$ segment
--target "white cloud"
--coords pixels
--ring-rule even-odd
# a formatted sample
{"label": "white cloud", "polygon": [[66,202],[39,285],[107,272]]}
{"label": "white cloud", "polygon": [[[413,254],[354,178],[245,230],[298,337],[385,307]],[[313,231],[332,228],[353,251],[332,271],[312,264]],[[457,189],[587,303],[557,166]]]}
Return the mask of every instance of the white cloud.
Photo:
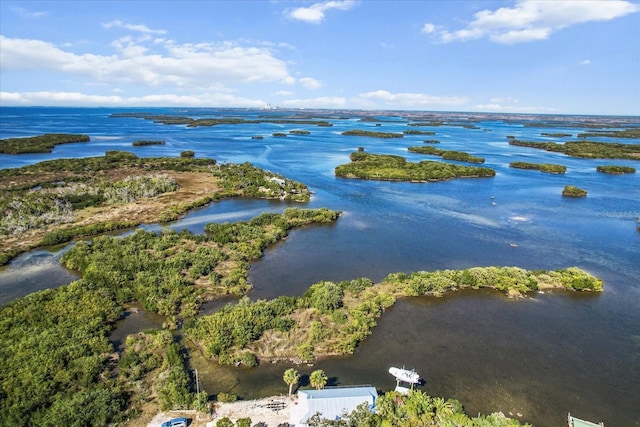
{"label": "white cloud", "polygon": [[134,107],[171,106],[190,107],[219,106],[259,108],[266,103],[262,100],[256,100],[239,97],[226,93],[200,93],[188,95],[164,94],[158,94],[135,97],[127,97],[116,95],[96,95],[74,92],[40,91],[36,92],[0,92],[0,105],[7,106],[35,105],[52,106],[124,106]]}
{"label": "white cloud", "polygon": [[295,99],[287,100],[283,102],[283,106],[290,108],[344,108],[346,104],[346,99],[341,97],[316,97],[318,98],[300,99]]}
{"label": "white cloud", "polygon": [[580,65],[587,66],[585,65],[589,65],[591,64],[591,60],[589,59],[585,59],[580,62]]}
{"label": "white cloud", "polygon": [[468,103],[467,97],[458,97],[450,96],[448,97],[436,96],[420,93],[393,93],[383,90],[369,92],[360,94],[356,97],[355,102],[365,108],[396,109],[424,109],[459,106]]}
{"label": "white cloud", "polygon": [[[105,83],[123,83],[157,87],[163,85],[198,88],[205,89],[227,84],[262,82],[294,83],[295,79],[289,75],[285,62],[275,57],[270,49],[262,47],[248,47],[236,45],[232,43],[219,43],[179,44],[171,40],[155,41],[148,46],[129,38],[122,38],[112,44],[117,53],[111,55],[79,54],[59,48],[51,43],[39,40],[9,38],[0,35],[0,71],[27,70],[54,71],[95,80]],[[152,53],[150,47],[156,49]]]}
{"label": "white cloud", "polygon": [[487,38],[494,42],[505,44],[512,44],[546,39],[553,33],[570,26],[582,23],[600,21],[607,21],[640,11],[640,6],[631,2],[622,0],[566,0],[560,1],[518,0],[513,7],[503,7],[494,11],[484,10],[476,13],[473,20],[464,28],[452,32],[429,23],[425,24],[422,31],[435,37],[442,42],[463,41]]}
{"label": "white cloud", "polygon": [[423,27],[422,32],[429,34],[430,34],[436,31],[436,27],[435,25],[430,23],[426,23]]}
{"label": "white cloud", "polygon": [[284,90],[280,90],[280,91],[275,92],[275,95],[282,96],[292,96],[294,92]]}
{"label": "white cloud", "polygon": [[299,82],[305,87],[309,89],[318,89],[322,86],[321,82],[313,78],[305,77],[307,78],[303,78],[299,79]]}
{"label": "white cloud", "polygon": [[113,28],[121,28],[146,34],[166,34],[166,30],[157,30],[151,29],[145,25],[141,24],[130,24],[119,20],[116,20],[101,24],[104,28],[108,29]]}
{"label": "white cloud", "polygon": [[327,1],[314,4],[308,7],[301,7],[284,11],[290,18],[307,22],[317,24],[323,21],[325,17],[325,12],[331,9],[348,10],[352,8],[356,3],[354,0],[335,0],[331,1]]}
{"label": "white cloud", "polygon": [[42,11],[33,11],[20,7],[12,7],[11,10],[18,15],[25,18],[40,18],[46,16],[50,12]]}

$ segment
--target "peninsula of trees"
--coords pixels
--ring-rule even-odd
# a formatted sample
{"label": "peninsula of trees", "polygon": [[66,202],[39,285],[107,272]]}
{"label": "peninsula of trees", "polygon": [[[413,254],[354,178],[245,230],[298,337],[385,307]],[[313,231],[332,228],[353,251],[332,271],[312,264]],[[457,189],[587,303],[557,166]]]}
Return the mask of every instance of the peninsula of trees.
{"label": "peninsula of trees", "polygon": [[446,150],[437,148],[430,146],[415,146],[410,148],[409,146],[408,151],[422,154],[433,155],[441,157],[446,160],[452,160],[472,163],[476,163],[480,164],[485,162],[484,158],[471,155],[468,153],[460,151]]}
{"label": "peninsula of trees", "polygon": [[495,177],[495,170],[482,167],[473,167],[434,161],[422,161],[418,163],[408,162],[403,156],[372,154],[361,152],[353,152],[350,156],[352,163],[341,165],[335,168],[335,174],[339,177],[382,180],[415,181],[419,182],[428,181],[438,181],[456,178],[483,177]]}
{"label": "peninsula of trees", "polygon": [[554,164],[544,164],[525,162],[513,162],[508,165],[513,168],[524,169],[529,169],[536,170],[547,173],[556,174],[564,174],[566,171],[566,166],[562,165]]}
{"label": "peninsula of trees", "polygon": [[0,153],[11,154],[42,153],[51,153],[54,146],[62,144],[84,142],[90,142],[90,136],[79,134],[45,134],[40,136],[0,139]]}
{"label": "peninsula of trees", "polygon": [[165,158],[140,158],[131,153],[110,150],[102,157],[51,160],[20,168],[0,170],[0,210],[4,213],[0,218],[0,237],[3,243],[0,253],[0,266],[23,251],[40,246],[61,243],[72,239],[130,227],[140,224],[175,220],[189,210],[222,198],[239,196],[307,202],[311,197],[308,188],[303,184],[257,168],[247,163],[238,165],[230,164],[219,165],[214,159],[196,159],[189,157]]}
{"label": "peninsula of trees", "polygon": [[449,291],[467,288],[492,288],[516,297],[542,289],[558,288],[574,291],[603,291],[602,281],[575,267],[557,271],[529,271],[515,267],[479,267],[462,270],[442,270],[430,272],[398,273],[388,275],[381,283],[374,285],[370,279],[364,278],[336,283],[325,281],[312,285],[302,297],[280,297],[270,301],[262,300],[252,302],[244,298],[237,304],[231,304],[211,315],[200,317],[189,323],[185,330],[185,336],[208,356],[223,364],[254,364],[263,359],[291,359],[309,362],[320,356],[352,354],[356,348],[372,331],[383,312],[395,303],[397,298],[426,295],[440,296]]}

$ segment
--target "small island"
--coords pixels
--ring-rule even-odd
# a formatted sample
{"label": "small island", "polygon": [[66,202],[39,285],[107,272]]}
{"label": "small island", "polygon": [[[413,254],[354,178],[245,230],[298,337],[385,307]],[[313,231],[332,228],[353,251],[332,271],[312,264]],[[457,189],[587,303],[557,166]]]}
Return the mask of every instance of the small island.
{"label": "small island", "polygon": [[565,186],[562,192],[562,196],[566,197],[579,198],[586,197],[587,195],[587,191],[578,187],[572,185],[568,185],[566,186]]}
{"label": "small island", "polygon": [[276,132],[271,135],[274,137],[286,137],[287,135],[286,133],[280,132]]}
{"label": "small island", "polygon": [[526,162],[513,162],[509,164],[510,167],[520,169],[527,169],[536,170],[547,173],[556,174],[564,174],[567,168],[563,165],[553,164],[542,164]]}
{"label": "small island", "polygon": [[410,130],[406,130],[402,132],[406,135],[434,135],[437,133],[433,131],[428,131]]}
{"label": "small island", "polygon": [[3,139],[0,140],[0,153],[9,154],[47,153],[51,153],[54,146],[63,144],[85,142],[89,142],[91,138],[87,135],[79,134],[44,134],[39,136]]}
{"label": "small island", "polygon": [[473,167],[434,161],[422,161],[418,163],[408,162],[403,156],[372,154],[359,151],[350,154],[351,163],[342,165],[335,168],[335,174],[340,177],[379,180],[423,182],[448,180],[455,178],[466,178],[489,177],[495,176],[495,170],[483,167]]}
{"label": "small island", "polygon": [[164,145],[167,143],[163,140],[139,140],[132,142],[132,146],[140,146],[159,145]]}
{"label": "small island", "polygon": [[417,153],[424,154],[432,155],[441,157],[446,160],[452,160],[472,163],[476,163],[480,164],[485,162],[484,158],[471,155],[465,152],[460,151],[448,150],[440,149],[429,146],[416,146],[412,147],[408,147],[408,151]]}
{"label": "small island", "polygon": [[401,133],[377,132],[362,130],[357,130],[351,130],[342,132],[342,135],[351,136],[362,136],[378,138],[401,138],[405,135]]}
{"label": "small island", "polygon": [[554,137],[562,138],[565,137],[570,137],[573,135],[569,133],[551,133],[543,132],[542,131],[541,136]]}
{"label": "small island", "polygon": [[293,130],[289,131],[289,134],[298,135],[309,135],[310,133],[310,131],[306,130]]}
{"label": "small island", "polygon": [[624,174],[631,174],[636,173],[636,169],[632,167],[623,166],[609,165],[605,165],[601,166],[597,166],[596,171],[609,174],[617,174],[615,175]]}

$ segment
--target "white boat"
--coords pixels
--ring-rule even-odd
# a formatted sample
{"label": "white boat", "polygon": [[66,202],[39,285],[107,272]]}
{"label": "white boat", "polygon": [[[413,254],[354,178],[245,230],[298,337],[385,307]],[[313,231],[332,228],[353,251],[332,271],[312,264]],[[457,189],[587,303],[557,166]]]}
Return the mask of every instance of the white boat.
{"label": "white boat", "polygon": [[420,378],[419,374],[414,371],[416,370],[410,370],[403,368],[389,367],[389,373],[394,376],[397,380],[405,382],[411,384],[417,384],[420,382]]}

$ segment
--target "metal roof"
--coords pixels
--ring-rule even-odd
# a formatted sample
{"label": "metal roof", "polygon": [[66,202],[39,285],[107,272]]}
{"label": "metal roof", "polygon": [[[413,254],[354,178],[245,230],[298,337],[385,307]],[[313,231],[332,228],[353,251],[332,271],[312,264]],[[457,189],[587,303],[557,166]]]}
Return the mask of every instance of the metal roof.
{"label": "metal roof", "polygon": [[323,418],[330,420],[335,420],[340,419],[343,414],[352,412],[356,407],[365,402],[373,409],[377,395],[377,390],[371,386],[366,386],[362,387],[348,387],[330,388],[319,390],[302,390],[298,391],[298,402],[291,406],[290,422],[295,426],[305,426],[308,419],[319,412]]}

